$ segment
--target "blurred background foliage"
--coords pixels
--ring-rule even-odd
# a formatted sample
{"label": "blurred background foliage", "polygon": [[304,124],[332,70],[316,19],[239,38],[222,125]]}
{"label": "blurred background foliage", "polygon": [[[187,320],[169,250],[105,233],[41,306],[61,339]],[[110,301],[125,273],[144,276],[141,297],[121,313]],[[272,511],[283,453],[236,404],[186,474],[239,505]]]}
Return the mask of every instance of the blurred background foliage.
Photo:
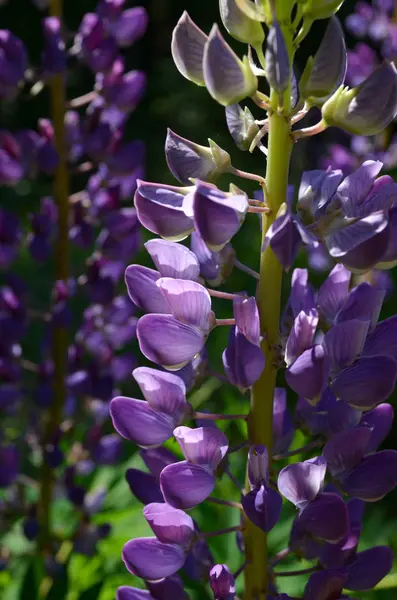
{"label": "blurred background foliage", "polygon": [[[209,137],[231,153],[234,166],[238,168],[264,174],[265,160],[260,151],[252,155],[235,149],[227,130],[223,108],[212,101],[205,88],[198,88],[181,77],[174,65],[170,53],[170,42],[173,27],[185,9],[206,33],[218,16],[217,0],[145,0],[127,3],[144,5],[149,10],[150,24],[146,37],[127,54],[127,67],[144,69],[148,77],[148,89],[145,99],[131,116],[127,131],[128,138],[141,138],[147,145],[147,180],[175,184],[167,168],[163,150],[167,126],[181,135],[204,145]],[[46,597],[50,600],[113,600],[118,585],[140,585],[140,581],[126,571],[121,560],[121,547],[130,538],[151,534],[141,513],[142,506],[132,496],[123,475],[127,467],[143,467],[137,449],[125,441],[123,461],[116,467],[102,467],[93,475],[90,488],[106,487],[109,491],[103,511],[95,517],[97,523],[111,522],[112,535],[98,544],[99,552],[94,558],[72,553],[70,542],[63,542],[59,556],[59,571]],[[39,600],[38,592],[35,588],[35,563],[31,545],[22,535],[19,522],[8,533],[0,522],[1,544],[12,552],[11,568],[0,572],[0,600]],[[10,29],[27,44],[32,65],[39,63],[42,45],[40,13],[29,0],[10,0],[0,11],[1,27]],[[397,491],[378,504],[367,506],[361,549],[378,544],[390,544],[397,553]],[[248,399],[231,386],[210,379],[192,393],[190,400],[196,407],[205,405],[206,409],[234,413],[247,409]],[[48,116],[48,97],[45,90],[36,96],[23,95],[16,100],[1,107],[0,128],[34,127],[38,118]],[[33,182],[24,180],[15,188],[1,188],[1,204],[16,210],[25,220],[43,195],[51,195],[51,180],[43,176]],[[15,266],[31,287],[39,304],[48,301],[53,265],[33,266],[26,254]],[[239,259],[257,270],[260,234],[256,215],[250,215],[245,225],[233,241]],[[301,143],[294,151],[291,182],[298,182],[302,170],[312,167],[334,135],[332,131],[315,140]],[[194,509],[194,515],[205,530],[217,529],[236,524],[236,511],[206,503]],[[240,566],[242,558],[229,535],[213,538],[210,545],[217,561],[227,563],[233,571]],[[96,0],[64,0],[66,26],[71,33],[76,30],[84,13],[95,10]],[[286,547],[294,510],[290,504],[284,507],[282,520],[269,536],[272,552]],[[66,538],[74,523],[73,510],[66,500],[59,498],[54,504],[52,516]],[[396,570],[373,592],[359,594],[362,600],[391,600],[397,598],[397,574]],[[211,335],[208,345],[210,366],[215,371],[221,371],[221,354],[226,344],[226,331],[221,328]],[[89,71],[71,71],[70,98],[92,90],[93,78]],[[323,24],[317,22],[298,57],[298,72],[308,54],[314,51],[320,40]],[[248,276],[235,271],[224,289],[254,291],[254,285]],[[284,591],[296,596],[302,592],[306,577],[284,578]],[[245,433],[241,424],[233,423],[224,425],[232,446],[241,442]],[[238,491],[224,476],[217,492],[218,497],[238,499]],[[241,452],[231,456],[231,468],[241,482],[244,478],[244,457]],[[212,598],[209,593],[189,580],[188,586],[192,599],[203,600]],[[33,328],[25,343],[32,354],[39,343],[40,331]],[[385,304],[382,318],[395,313],[397,296],[394,292]],[[231,316],[227,302],[215,301],[215,309],[219,317]],[[84,176],[72,177],[72,192],[80,190],[86,184]],[[397,426],[385,442],[385,447],[397,448]],[[339,14],[342,19],[353,10],[354,0],[347,0]],[[72,256],[72,267],[80,264],[84,256],[76,249]],[[321,283],[322,275],[314,273],[312,281],[316,287]],[[305,439],[297,434],[293,447],[299,447]],[[141,262],[149,264],[148,256],[141,252]],[[176,442],[169,442],[169,448],[178,453]],[[132,382],[127,391],[134,395],[137,391]],[[305,266],[305,257],[300,255],[298,266]],[[284,294],[288,289],[289,273],[285,279]],[[77,315],[81,305],[78,299],[74,310]],[[243,47],[236,42],[235,47],[241,54]],[[229,184],[225,178],[219,185]],[[292,408],[296,399],[291,397]]]}

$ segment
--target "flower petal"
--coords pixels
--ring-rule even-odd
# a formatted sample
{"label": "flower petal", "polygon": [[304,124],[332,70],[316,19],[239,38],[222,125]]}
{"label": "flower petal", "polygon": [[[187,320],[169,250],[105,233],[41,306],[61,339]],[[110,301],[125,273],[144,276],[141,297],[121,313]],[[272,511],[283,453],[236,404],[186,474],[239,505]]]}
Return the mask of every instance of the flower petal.
{"label": "flower petal", "polygon": [[397,374],[397,363],[391,358],[387,356],[360,357],[353,365],[346,368],[336,375],[334,379],[331,383],[331,388],[335,395],[348,403],[352,406],[361,410],[367,410],[382,402],[389,397],[393,390],[396,382]]}
{"label": "flower petal", "polygon": [[340,541],[347,535],[349,525],[347,508],[341,497],[336,493],[320,493],[315,499],[308,503],[299,516],[300,525],[315,537],[334,543]]}
{"label": "flower petal", "polygon": [[169,369],[174,370],[178,369],[194,358],[196,354],[200,352],[204,344],[204,334],[196,328],[182,323],[172,315],[154,314],[145,315],[139,319],[137,327],[137,335],[140,346],[142,352],[148,359]]}
{"label": "flower petal", "polygon": [[371,428],[363,426],[343,431],[330,438],[323,449],[323,455],[327,463],[327,467],[332,475],[337,478],[342,478],[360,463],[366,453],[367,446],[371,437]]}
{"label": "flower petal", "polygon": [[131,468],[126,470],[126,480],[133,495],[141,502],[145,505],[154,502],[162,502],[164,501],[157,478],[153,475],[136,469]]}
{"label": "flower petal", "polygon": [[328,322],[333,323],[348,294],[351,277],[351,272],[341,264],[337,264],[332,270],[328,277],[319,290],[317,300],[320,313]]}
{"label": "flower petal", "polygon": [[383,164],[379,161],[367,160],[355,171],[346,177],[339,186],[337,192],[343,207],[344,213],[347,217],[353,217],[357,216],[357,209],[362,203],[370,191],[375,180],[382,168]]}
{"label": "flower petal", "polygon": [[127,586],[122,586],[117,589],[116,596],[116,600],[155,600],[153,596],[151,595],[149,591],[131,587]]}
{"label": "flower petal", "polygon": [[114,427],[118,433],[127,439],[133,441],[141,446],[150,446],[159,445],[171,437],[174,427],[176,423],[172,416],[153,410],[147,402],[125,397],[115,397],[110,404],[110,412]]}
{"label": "flower petal", "polygon": [[242,499],[242,503],[245,514],[255,525],[267,533],[272,530],[277,523],[280,517],[282,505],[282,498],[277,491],[262,484],[261,486],[247,493]]}
{"label": "flower petal", "polygon": [[310,577],[304,591],[303,600],[333,600],[341,597],[341,596],[346,579],[346,574],[343,569],[339,570],[333,569],[335,570],[325,570],[313,573]]}
{"label": "flower petal", "polygon": [[285,355],[285,361],[288,367],[306,350],[312,346],[315,333],[318,323],[318,317],[314,315],[307,315],[305,312],[301,311],[295,319],[286,344]]}
{"label": "flower petal", "polygon": [[193,219],[186,215],[183,208],[186,196],[173,186],[168,186],[140,181],[138,181],[138,187],[134,199],[134,203],[139,220],[144,227],[155,234],[172,241],[179,241],[184,239],[193,231],[194,227]]}
{"label": "flower petal", "polygon": [[362,350],[364,346],[370,323],[358,318],[336,324],[325,334],[323,342],[330,360],[332,369],[338,371],[353,363]]}
{"label": "flower petal", "polygon": [[385,403],[377,406],[373,409],[363,414],[363,415],[359,424],[371,428],[371,435],[365,452],[368,453],[376,451],[380,445],[388,435],[390,433],[393,421],[394,415],[393,407],[389,404]]}
{"label": "flower petal", "polygon": [[195,527],[192,518],[183,511],[170,506],[166,502],[148,504],[143,510],[143,514],[157,538],[160,542],[170,544],[178,544],[185,548],[189,547],[195,535]]}
{"label": "flower petal", "polygon": [[215,478],[210,469],[200,465],[190,463],[186,461],[183,461],[166,466],[160,476],[160,484],[163,495],[167,503],[174,507],[186,510],[199,504],[205,500],[212,492],[215,486]]}
{"label": "flower petal", "polygon": [[294,428],[287,404],[287,394],[285,389],[283,388],[276,387],[274,392],[273,411],[273,454],[279,454],[287,451],[292,441],[294,433]]}
{"label": "flower petal", "polygon": [[316,345],[307,350],[287,369],[285,377],[288,384],[295,392],[306,398],[313,400],[317,398],[323,390],[327,382],[329,373],[330,363],[329,359],[324,349],[321,345]]}
{"label": "flower petal", "polygon": [[363,282],[353,289],[349,294],[343,306],[337,316],[337,322],[343,322],[354,319],[361,319],[366,321],[370,321],[370,332],[376,326],[382,306],[385,295],[385,290],[380,289],[366,282]]}
{"label": "flower petal", "polygon": [[308,315],[317,315],[314,292],[311,286],[308,282],[308,269],[297,268],[292,272],[290,303],[293,315],[296,318],[302,311]]}
{"label": "flower petal", "polygon": [[161,291],[169,307],[168,312],[183,323],[194,326],[206,333],[210,330],[211,304],[211,298],[205,287],[194,281],[164,277],[158,280],[157,284]]}
{"label": "flower petal", "polygon": [[143,394],[145,399],[153,409],[171,415],[177,423],[187,410],[189,405],[186,400],[186,388],[182,379],[176,375],[162,371],[146,367],[139,367],[133,371],[133,375],[137,382]]}
{"label": "flower petal", "polygon": [[161,277],[159,272],[137,264],[128,266],[125,272],[125,281],[129,296],[136,306],[146,312],[153,313],[169,313],[168,303],[167,302],[156,284],[157,280]]}
{"label": "flower petal", "polygon": [[241,296],[240,298],[236,298],[233,303],[233,309],[236,325],[241,333],[253,344],[259,345],[260,339],[260,330],[259,313],[255,297],[245,297]]}
{"label": "flower petal", "polygon": [[389,356],[397,360],[397,315],[396,315],[380,322],[376,327],[372,334],[368,338],[363,350],[363,356]]}
{"label": "flower petal", "polygon": [[347,580],[344,585],[348,589],[358,591],[371,590],[391,571],[393,563],[393,554],[390,548],[383,546],[378,546],[369,549],[362,552],[358,553],[353,563],[349,565]]}
{"label": "flower petal", "polygon": [[365,457],[361,463],[346,476],[342,483],[342,487],[349,496],[358,498],[368,502],[375,502],[381,499],[391,491],[397,484],[397,451],[391,450],[384,450]]}
{"label": "flower petal", "polygon": [[199,183],[196,187],[196,191],[194,195],[194,203],[193,207],[194,213],[195,226],[203,240],[212,251],[220,251],[232,238],[240,228],[248,208],[248,201],[247,196],[242,194],[229,196],[223,192],[209,185]]}
{"label": "flower petal", "polygon": [[158,480],[161,472],[168,464],[172,464],[178,460],[176,456],[169,450],[163,447],[155,448],[141,449],[139,452],[140,456],[152,475]]}
{"label": "flower petal", "polygon": [[278,488],[281,494],[291,502],[298,508],[302,508],[314,500],[321,490],[323,485],[326,471],[326,460],[321,456],[306,461],[289,465],[282,469],[278,477]]}
{"label": "flower petal", "polygon": [[169,277],[197,281],[200,273],[200,267],[197,258],[193,252],[181,244],[161,239],[153,239],[145,242],[145,248],[149,253],[161,277]]}
{"label": "flower petal", "polygon": [[184,11],[175,28],[173,31],[171,47],[172,55],[174,61],[177,68],[182,75],[189,80],[201,86],[205,85],[204,80],[202,64],[205,44],[208,38],[197,25],[193,22],[188,13]]}
{"label": "flower petal", "polygon": [[215,469],[226,454],[228,449],[228,441],[224,433],[217,428],[207,427],[202,427],[193,429],[185,426],[179,426],[174,431],[174,436],[178,442],[187,461],[194,464],[206,465]]}
{"label": "flower petal", "polygon": [[265,357],[263,352],[259,346],[250,342],[236,327],[232,327],[229,334],[228,345],[221,356],[226,374],[230,382],[241,389],[246,389],[253,385],[259,378],[265,367]]}
{"label": "flower petal", "polygon": [[135,575],[147,580],[157,580],[171,575],[178,571],[183,565],[185,560],[185,556],[183,548],[175,544],[164,544],[155,538],[136,538],[126,543],[123,548],[122,555],[123,560],[128,570]]}

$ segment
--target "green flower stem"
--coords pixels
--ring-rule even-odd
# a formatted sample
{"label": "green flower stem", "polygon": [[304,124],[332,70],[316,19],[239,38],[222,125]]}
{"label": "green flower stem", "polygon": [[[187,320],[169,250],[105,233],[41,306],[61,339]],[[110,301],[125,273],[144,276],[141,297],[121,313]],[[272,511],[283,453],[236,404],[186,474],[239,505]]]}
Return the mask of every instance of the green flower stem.
{"label": "green flower stem", "polygon": [[[54,177],[54,193],[58,210],[58,234],[55,252],[55,280],[67,282],[69,267],[68,216],[69,176],[68,171],[64,122],[65,106],[65,86],[63,73],[52,77],[50,83],[51,112],[55,135],[55,143],[59,158],[59,164]],[[54,390],[54,401],[46,416],[45,428],[42,443],[43,452],[47,444],[51,443],[54,434],[57,430],[61,421],[64,403],[66,395],[65,380],[67,369],[68,336],[66,327],[53,327],[53,352],[54,374],[53,384]],[[54,479],[53,469],[43,460],[40,478],[40,494],[38,508],[38,516],[40,528],[38,546],[40,553],[47,547],[51,539],[51,507]],[[61,19],[62,13],[62,0],[50,0],[50,15]]]}
{"label": "green flower stem", "polygon": [[[282,267],[269,245],[261,255],[260,274],[257,297],[262,333],[264,337],[262,348],[266,358],[266,366],[260,378],[253,387],[251,399],[251,411],[248,423],[249,443],[266,445],[270,458],[272,454],[272,432],[273,398],[277,372],[273,352],[279,341],[280,302],[282,279]],[[289,120],[275,112],[269,117],[269,137],[266,179],[267,193],[267,201],[272,211],[270,215],[263,215],[262,242],[269,228],[275,220],[280,205],[286,201],[290,158],[292,149]],[[244,539],[247,564],[245,571],[245,593],[244,600],[266,600],[268,589],[268,560],[267,535],[246,518]]]}

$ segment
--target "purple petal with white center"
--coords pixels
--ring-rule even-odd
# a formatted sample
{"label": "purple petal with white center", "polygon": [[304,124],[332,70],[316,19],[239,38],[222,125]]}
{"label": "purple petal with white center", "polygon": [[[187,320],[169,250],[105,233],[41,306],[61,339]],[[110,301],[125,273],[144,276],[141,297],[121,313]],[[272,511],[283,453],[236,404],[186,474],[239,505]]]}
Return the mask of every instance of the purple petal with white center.
{"label": "purple petal with white center", "polygon": [[348,294],[351,276],[351,272],[341,264],[337,264],[333,269],[324,283],[319,290],[317,299],[319,311],[320,313],[328,322],[333,323],[338,313],[342,307]]}
{"label": "purple petal with white center", "polygon": [[262,530],[267,533],[272,530],[277,523],[280,517],[282,505],[282,498],[277,491],[262,484],[261,486],[247,493],[242,499],[242,503],[245,514],[254,524]]}
{"label": "purple petal with white center", "polygon": [[342,478],[360,463],[366,453],[368,443],[371,437],[371,429],[368,427],[357,427],[339,433],[330,438],[323,449],[323,455],[327,463],[327,467],[333,477]]}
{"label": "purple petal with white center", "polygon": [[289,465],[282,469],[278,477],[278,488],[281,494],[300,509],[304,508],[308,503],[313,501],[321,491],[323,486],[326,470],[326,462],[323,456],[318,457],[302,462]]}
{"label": "purple petal with white center", "polygon": [[204,345],[205,340],[203,332],[192,326],[188,325],[182,323],[172,315],[154,314],[149,314],[140,318],[137,325],[137,335],[141,351],[148,359],[170,370],[176,370],[182,367],[195,357],[200,351]]}
{"label": "purple petal with white center", "polygon": [[153,410],[147,402],[125,397],[115,397],[110,404],[110,413],[114,427],[121,436],[136,443],[141,446],[152,446],[159,445],[171,437],[173,429],[177,423],[172,416]]}
{"label": "purple petal with white center", "polygon": [[292,272],[290,303],[293,314],[295,318],[300,314],[301,310],[308,315],[315,315],[317,312],[313,289],[308,282],[308,269],[297,268]]}
{"label": "purple petal with white center", "polygon": [[235,299],[233,303],[233,309],[236,325],[241,333],[253,344],[259,345],[260,339],[260,330],[259,313],[255,297],[241,297]]}
{"label": "purple petal with white center", "polygon": [[273,434],[273,454],[279,454],[287,451],[292,441],[294,433],[294,428],[287,404],[287,394],[285,389],[283,388],[276,387],[274,392],[273,411],[273,422],[272,426]]}
{"label": "purple petal with white center", "polygon": [[304,397],[311,400],[315,400],[322,392],[328,380],[330,365],[330,361],[322,345],[316,345],[307,350],[287,369],[285,377],[288,384],[295,392]]}
{"label": "purple petal with white center", "polygon": [[315,333],[318,323],[318,317],[314,315],[307,315],[305,312],[301,311],[294,320],[294,323],[286,343],[285,356],[285,361],[288,367],[306,350],[312,346]]}
{"label": "purple petal with white center", "polygon": [[348,567],[347,581],[345,583],[345,587],[350,590],[361,591],[373,589],[392,569],[393,561],[393,554],[390,548],[383,546],[377,546],[364,551],[357,554],[356,558]]}
{"label": "purple petal with white center", "polygon": [[224,106],[237,103],[247,97],[251,96],[256,92],[258,83],[257,79],[251,70],[247,60],[241,61],[230,47],[225,41],[221,34],[217,25],[213,25],[205,46],[203,61],[203,71],[205,84],[211,96],[218,102]]}
{"label": "purple petal with white center", "polygon": [[344,569],[339,570],[333,569],[335,570],[325,570],[313,573],[310,577],[304,592],[303,600],[335,600],[342,597],[341,596],[346,579],[346,573]]}
{"label": "purple petal with white center", "polygon": [[155,538],[136,538],[126,543],[123,548],[122,555],[123,560],[128,570],[135,575],[147,580],[158,580],[176,573],[183,565],[185,560],[185,556],[183,548],[175,544],[164,544]]}
{"label": "purple petal with white center", "polygon": [[220,251],[232,238],[240,228],[248,208],[248,200],[246,196],[242,194],[229,196],[223,192],[211,186],[200,183],[196,186],[193,205],[195,225],[200,235],[211,251]]}
{"label": "purple petal with white center", "polygon": [[189,407],[186,398],[186,388],[182,379],[176,375],[147,367],[139,367],[132,372],[133,376],[137,382],[143,394],[145,399],[153,409],[168,414],[174,418],[177,423],[180,420]]}
{"label": "purple petal with white center", "polygon": [[327,541],[333,543],[340,541],[347,535],[349,524],[347,507],[342,499],[338,494],[328,492],[321,493],[312,501],[308,503],[299,516],[300,525],[313,536]]}
{"label": "purple petal with white center", "polygon": [[370,411],[364,413],[359,424],[371,428],[371,435],[366,448],[366,453],[368,453],[376,451],[380,445],[388,435],[390,433],[394,416],[394,412],[392,406],[389,404],[385,403],[379,405]]}
{"label": "purple petal with white center", "polygon": [[181,244],[161,239],[152,239],[144,244],[146,249],[149,253],[161,277],[170,277],[178,279],[184,279],[197,281],[200,274],[200,267],[197,258],[193,252]]}
{"label": "purple petal with white center", "polygon": [[344,321],[335,325],[325,334],[323,342],[329,358],[331,362],[331,368],[338,371],[353,363],[356,358],[362,351],[369,328],[369,321],[357,319],[353,319],[348,321]]}
{"label": "purple petal with white center", "polygon": [[153,313],[169,313],[169,307],[161,291],[156,284],[157,280],[161,277],[159,272],[140,265],[129,265],[125,272],[125,281],[129,296],[135,305],[146,312]]}
{"label": "purple petal with white center", "polygon": [[215,486],[216,480],[210,468],[204,466],[190,463],[186,461],[183,461],[166,466],[160,476],[160,487],[166,502],[174,507],[186,510],[192,508],[205,500],[212,492]]}
{"label": "purple petal with white center", "polygon": [[153,475],[136,469],[131,468],[126,470],[126,480],[133,495],[142,503],[146,505],[155,502],[164,502],[164,501],[157,478]]}
{"label": "purple petal with white center", "polygon": [[336,231],[325,238],[325,242],[332,257],[338,259],[350,269],[354,271],[365,271],[371,268],[381,260],[387,249],[390,237],[390,233],[387,215],[381,211],[359,220]]}
{"label": "purple petal with white center", "polygon": [[348,321],[352,319],[360,319],[370,322],[370,332],[374,329],[377,323],[385,295],[385,290],[379,289],[366,282],[363,282],[353,289],[349,294],[343,306],[337,316],[337,323]]}
{"label": "purple petal with white center", "polygon": [[183,511],[170,506],[166,502],[148,504],[143,510],[143,514],[157,538],[161,543],[176,544],[180,545],[184,548],[188,548],[192,541],[195,535],[195,527],[192,518]]}
{"label": "purple petal with white center", "polygon": [[116,596],[116,600],[155,600],[155,598],[151,595],[149,591],[140,589],[127,586],[122,586],[117,589]]}
{"label": "purple petal with white center", "polygon": [[371,357],[363,357],[359,359],[351,366],[344,369],[338,373],[331,383],[331,388],[335,395],[359,410],[367,410],[382,402],[389,397],[393,390],[397,379],[397,364],[395,360],[387,356],[375,356]]}
{"label": "purple petal with white center", "polygon": [[367,502],[375,502],[381,499],[397,486],[397,451],[391,450],[384,450],[368,456],[363,459],[360,464],[348,474],[342,482],[343,489],[349,496],[358,498]]}
{"label": "purple petal with white center", "polygon": [[203,61],[204,49],[205,44],[208,38],[197,25],[193,22],[188,13],[184,11],[175,28],[172,37],[171,50],[173,59],[177,68],[182,75],[189,80],[201,86],[205,85],[202,65]]}
{"label": "purple petal with white center", "polygon": [[252,343],[239,331],[237,327],[232,327],[229,334],[228,346],[224,351],[222,355],[223,364],[227,377],[232,384],[243,390],[252,386],[259,378],[265,367],[265,357],[263,352],[260,347]]}
{"label": "purple petal with white center", "polygon": [[151,473],[158,481],[161,471],[168,465],[177,462],[177,457],[169,450],[163,447],[158,448],[142,449],[139,453],[144,463]]}
{"label": "purple petal with white center", "polygon": [[248,475],[251,487],[252,488],[258,488],[263,483],[268,483],[269,476],[268,467],[269,460],[268,459],[268,452],[266,446],[261,445],[250,446],[248,457]]}
{"label": "purple petal with white center", "polygon": [[368,338],[363,350],[363,356],[389,356],[397,360],[397,315],[396,315],[380,322],[376,327],[372,334]]}
{"label": "purple petal with white center", "polygon": [[357,209],[364,201],[371,189],[377,176],[381,170],[383,165],[380,161],[367,160],[354,172],[346,177],[338,187],[337,192],[340,199],[345,216],[349,217],[353,217],[357,216]]}
{"label": "purple petal with white center", "polygon": [[214,470],[227,453],[228,447],[228,442],[227,438],[223,432],[216,428],[208,427],[202,427],[193,429],[185,426],[180,426],[175,429],[173,433],[181,448],[186,460],[193,464],[207,465]]}
{"label": "purple petal with white center", "polygon": [[210,330],[211,307],[211,298],[205,287],[195,281],[179,279],[174,279],[165,277],[158,280],[157,284],[161,291],[169,307],[168,312],[184,324],[194,326],[206,333]]}
{"label": "purple petal with white center", "polygon": [[217,564],[210,570],[209,577],[209,582],[214,595],[215,600],[230,600],[235,597],[235,579],[226,564]]}
{"label": "purple petal with white center", "polygon": [[134,199],[134,203],[139,220],[144,227],[155,234],[172,241],[179,241],[184,239],[193,231],[194,227],[193,219],[187,216],[184,211],[185,195],[173,186],[167,186],[159,184],[154,184],[138,180],[137,185],[138,185]]}

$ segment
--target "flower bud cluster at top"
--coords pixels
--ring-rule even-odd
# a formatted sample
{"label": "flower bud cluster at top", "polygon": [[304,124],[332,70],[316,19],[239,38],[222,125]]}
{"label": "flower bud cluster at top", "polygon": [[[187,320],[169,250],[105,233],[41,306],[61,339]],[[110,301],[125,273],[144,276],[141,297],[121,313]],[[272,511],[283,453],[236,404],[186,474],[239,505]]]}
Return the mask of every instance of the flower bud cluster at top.
{"label": "flower bud cluster at top", "polygon": [[[0,404],[2,415],[0,450],[0,488],[6,488],[0,507],[0,515],[10,529],[23,519],[23,530],[28,540],[37,540],[50,575],[58,568],[54,562],[62,539],[49,520],[55,480],[58,496],[69,500],[77,518],[69,534],[76,552],[93,555],[97,542],[108,535],[111,525],[92,523],[92,517],[102,509],[108,491],[102,487],[89,490],[90,478],[97,465],[115,465],[120,458],[121,439],[109,429],[109,401],[137,363],[131,349],[120,354],[137,335],[135,309],[119,285],[126,266],[141,246],[141,229],[135,209],[127,204],[145,167],[145,146],[140,140],[124,141],[125,123],[145,92],[145,73],[126,69],[125,50],[141,38],[146,29],[148,18],[144,7],[127,8],[123,0],[100,0],[95,11],[84,15],[77,33],[69,31],[57,12],[58,2],[47,2],[50,14],[42,17],[43,51],[40,64],[31,65],[23,42],[8,30],[0,30],[0,96],[9,109],[21,94],[26,100],[48,85],[52,108],[49,118],[40,118],[36,129],[0,131],[0,183],[5,197],[12,199],[0,207]],[[41,189],[49,190],[37,206],[30,205],[28,218],[22,217],[23,199],[13,187],[29,179],[34,189],[36,176]],[[79,98],[63,98],[65,83],[71,95],[77,69],[94,86]],[[57,263],[54,281],[39,281],[40,290],[33,279],[44,264],[51,273],[53,260]],[[34,275],[26,282],[19,260],[23,255]],[[72,302],[81,307],[81,318],[77,323],[72,314]],[[33,334],[41,339],[36,348],[26,343]],[[2,560],[8,561],[7,547],[0,548]],[[76,258],[69,263],[68,245]],[[85,424],[82,437],[80,421]],[[64,367],[64,377],[57,377]]]}
{"label": "flower bud cluster at top", "polygon": [[[238,57],[215,24],[207,36],[185,12],[174,29],[171,48],[175,64],[183,76],[206,90],[225,109],[227,127],[239,150],[261,150],[267,158],[267,176],[244,172],[232,165],[230,155],[210,139],[204,146],[168,131],[165,147],[168,166],[181,186],[138,181],[134,202],[139,221],[155,237],[144,245],[154,264],[151,268],[132,263],[124,273],[129,297],[141,313],[137,323],[137,336],[141,352],[155,366],[135,368],[133,374],[144,399],[117,396],[109,407],[116,431],[141,447],[140,454],[148,470],[128,469],[126,477],[134,496],[145,505],[143,513],[155,536],[127,541],[122,556],[128,571],[144,580],[148,591],[124,585],[117,590],[117,600],[187,598],[179,572],[208,581],[216,599],[270,600],[291,598],[282,591],[281,576],[297,574],[274,568],[289,555],[310,561],[302,600],[337,600],[374,587],[392,568],[392,552],[385,545],[358,552],[365,503],[379,501],[397,485],[397,450],[378,450],[391,428],[394,410],[386,402],[397,381],[397,316],[378,321],[386,291],[380,284],[351,283],[352,273],[365,273],[374,267],[388,269],[397,262],[397,185],[389,176],[379,176],[383,163],[369,159],[346,178],[339,168],[304,172],[299,187],[287,186],[289,158],[293,143],[336,125],[354,134],[377,135],[394,119],[397,109],[397,73],[392,63],[384,62],[353,89],[344,84],[347,60],[342,28],[335,14],[342,0],[220,0],[220,14],[225,29],[237,40],[249,45],[244,58]],[[213,328],[230,326],[229,340],[222,357],[226,379],[241,392],[243,415],[196,413],[187,395],[192,382],[209,372],[204,345]],[[281,273],[291,270],[299,251],[317,249],[323,243],[334,266],[319,290],[312,287],[307,269],[293,268],[289,298],[280,321]],[[263,239],[258,252],[259,274],[244,266],[232,248],[232,240],[251,213],[261,214]],[[229,444],[222,424],[235,418],[248,422],[248,438],[239,451],[248,453],[246,485],[243,492],[228,463]],[[239,524],[219,532],[203,531],[187,511],[206,501],[235,507]],[[242,567],[233,575],[227,565],[215,563],[206,538],[233,531],[242,554]],[[297,507],[286,551],[269,558],[266,537],[279,521],[284,498]],[[320,46],[297,81],[294,72],[294,55],[316,19],[329,19]],[[257,295],[213,289],[223,285],[234,268],[242,268],[259,280]],[[227,190],[216,186],[223,173],[257,182],[259,190],[253,199],[233,182]],[[223,474],[239,485],[236,497],[225,500],[212,495]],[[314,106],[322,112],[318,125],[300,129],[296,125]],[[216,317],[216,297],[230,303],[230,319]],[[307,444],[298,450],[289,451],[297,429],[308,437]],[[160,446],[173,436],[179,446],[178,455]],[[286,388],[275,387],[277,369],[284,372]],[[287,394],[296,400],[294,423],[287,403]],[[239,103],[250,98],[254,105],[253,111]],[[264,119],[253,116],[258,107],[267,113]],[[303,460],[286,464],[285,459],[295,455]],[[236,578],[244,572],[244,587]]]}

